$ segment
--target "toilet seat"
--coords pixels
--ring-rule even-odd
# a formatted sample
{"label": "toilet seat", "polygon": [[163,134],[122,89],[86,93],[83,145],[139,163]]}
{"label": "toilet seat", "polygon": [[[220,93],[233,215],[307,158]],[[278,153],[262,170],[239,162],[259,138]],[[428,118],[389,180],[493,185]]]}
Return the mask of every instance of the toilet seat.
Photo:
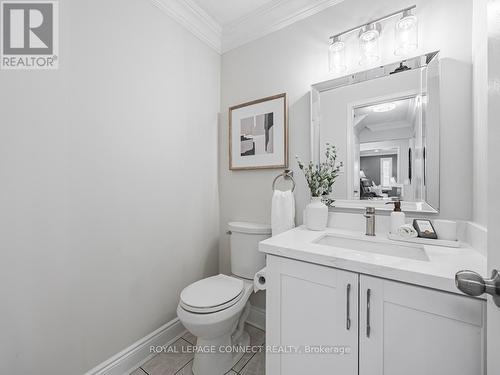
{"label": "toilet seat", "polygon": [[221,274],[219,275],[210,277],[203,279],[188,286],[181,292],[180,301],[180,306],[188,312],[201,314],[209,314],[224,310],[236,304],[242,297],[244,293],[244,282],[236,278]]}

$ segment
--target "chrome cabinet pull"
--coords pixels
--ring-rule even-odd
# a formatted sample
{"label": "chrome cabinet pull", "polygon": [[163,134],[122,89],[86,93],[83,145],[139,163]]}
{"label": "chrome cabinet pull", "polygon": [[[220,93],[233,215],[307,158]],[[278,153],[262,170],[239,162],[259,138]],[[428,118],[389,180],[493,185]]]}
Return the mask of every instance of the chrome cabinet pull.
{"label": "chrome cabinet pull", "polygon": [[349,330],[350,330],[351,325],[350,312],[350,298],[351,284],[347,284],[347,296],[346,315],[347,316],[346,323],[346,329]]}
{"label": "chrome cabinet pull", "polygon": [[366,329],[366,335],[369,339],[371,331],[370,320],[370,305],[371,293],[371,289],[367,289],[367,313],[366,320],[367,318]]}

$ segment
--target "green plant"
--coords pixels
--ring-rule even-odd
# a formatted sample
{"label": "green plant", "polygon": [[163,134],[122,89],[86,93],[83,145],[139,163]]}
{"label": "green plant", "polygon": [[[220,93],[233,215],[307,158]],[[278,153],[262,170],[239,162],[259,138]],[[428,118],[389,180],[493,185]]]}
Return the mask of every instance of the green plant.
{"label": "green plant", "polygon": [[315,165],[311,160],[307,165],[303,164],[297,156],[296,157],[299,168],[303,171],[310,190],[312,197],[323,197],[331,193],[334,182],[338,176],[340,167],[336,165],[337,152],[335,146],[326,142],[325,161]]}

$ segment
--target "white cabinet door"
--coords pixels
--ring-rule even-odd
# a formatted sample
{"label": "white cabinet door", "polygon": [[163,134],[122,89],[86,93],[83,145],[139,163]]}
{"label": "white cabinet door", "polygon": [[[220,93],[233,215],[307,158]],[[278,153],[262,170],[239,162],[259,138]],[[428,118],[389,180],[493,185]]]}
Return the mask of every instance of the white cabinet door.
{"label": "white cabinet door", "polygon": [[382,279],[360,275],[360,340],[359,344],[360,368],[359,375],[477,375],[484,374],[484,359],[485,339],[483,322],[485,309],[484,301]]}
{"label": "white cabinet door", "polygon": [[[268,350],[266,361],[266,373],[274,375],[320,375],[331,374],[358,375],[358,275],[354,273],[274,256],[267,256],[267,271],[266,316],[267,322],[266,343]],[[312,349],[317,350],[327,350],[331,353],[317,353],[307,352]],[[286,350],[293,352],[282,352]]]}

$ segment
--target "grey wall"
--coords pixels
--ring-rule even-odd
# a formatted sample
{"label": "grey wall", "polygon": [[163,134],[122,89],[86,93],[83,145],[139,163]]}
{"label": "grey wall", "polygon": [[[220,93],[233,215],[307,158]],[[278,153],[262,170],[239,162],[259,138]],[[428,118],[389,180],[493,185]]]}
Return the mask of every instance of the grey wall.
{"label": "grey wall", "polygon": [[0,373],[14,375],[59,375],[80,374],[120,351],[175,317],[179,293],[189,283],[218,271],[217,115],[219,107],[220,57],[147,0],[125,1],[72,0],[60,2],[61,38],[60,70],[46,72],[0,71],[0,254]]}
{"label": "grey wall", "polygon": [[392,158],[392,173],[393,177],[397,179],[397,172],[398,168],[397,159],[397,155],[387,155],[385,156],[364,156],[360,157],[360,169],[364,171],[367,177],[373,180],[376,185],[380,185],[380,158]]}
{"label": "grey wall", "polygon": [[473,76],[474,80],[473,93],[474,121],[473,140],[474,144],[472,157],[473,161],[473,221],[487,227],[488,206],[488,178],[493,176],[489,176],[488,161],[488,99],[488,24],[485,20],[487,20],[487,0],[474,0],[473,5]]}
{"label": "grey wall", "polygon": [[[224,54],[222,60],[221,111],[219,137],[219,164],[221,208],[220,215],[221,224],[220,269],[229,273],[229,244],[224,225],[230,220],[270,221],[271,184],[278,170],[232,172],[228,170],[228,148],[227,111],[229,106],[278,93],[287,92],[289,101],[290,164],[296,175],[297,222],[301,221],[302,211],[309,199],[308,191],[294,159],[295,154],[306,160],[310,154],[310,129],[309,92],[311,84],[332,78],[327,69],[328,36],[404,7],[417,4],[420,23],[420,46],[418,54],[441,49],[441,56],[447,63],[442,72],[443,100],[441,107],[441,216],[456,219],[471,219],[471,175],[472,163],[470,155],[472,151],[471,42],[472,0],[427,0],[381,1],[359,0],[343,2],[322,12],[270,35]],[[385,51],[381,63],[398,60],[390,51]]]}

